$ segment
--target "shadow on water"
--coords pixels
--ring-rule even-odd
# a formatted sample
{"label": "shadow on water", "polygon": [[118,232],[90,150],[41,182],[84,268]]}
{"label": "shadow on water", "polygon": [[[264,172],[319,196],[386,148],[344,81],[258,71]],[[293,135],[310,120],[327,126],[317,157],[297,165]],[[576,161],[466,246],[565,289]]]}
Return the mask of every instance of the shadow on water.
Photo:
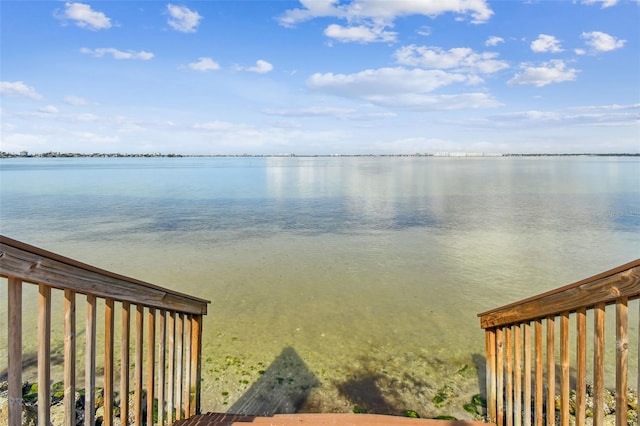
{"label": "shadow on water", "polygon": [[306,401],[312,389],[320,385],[319,381],[309,369],[294,348],[286,347],[261,376],[227,411],[227,413],[260,416],[270,416],[277,414],[296,413]]}

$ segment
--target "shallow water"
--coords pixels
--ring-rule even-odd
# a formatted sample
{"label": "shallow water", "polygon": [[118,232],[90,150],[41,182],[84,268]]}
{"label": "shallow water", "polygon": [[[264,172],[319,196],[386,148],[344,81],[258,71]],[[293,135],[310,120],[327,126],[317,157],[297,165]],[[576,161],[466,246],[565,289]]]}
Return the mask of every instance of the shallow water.
{"label": "shallow water", "polygon": [[[450,414],[463,418],[462,404],[482,390],[484,339],[477,313],[578,280],[635,259],[640,252],[640,161],[636,158],[362,158],[1,159],[1,234],[113,271],[212,300],[204,325],[204,411],[244,407],[243,395],[261,383],[260,369],[300,393],[296,405],[282,410],[351,411],[356,405],[369,411],[395,413],[411,408],[424,416]],[[434,407],[433,396],[447,385],[456,396],[443,406]],[[637,303],[630,333],[637,339]],[[0,328],[6,337],[6,313],[0,312]],[[632,375],[638,359],[631,359]],[[27,335],[25,346],[35,345]]]}

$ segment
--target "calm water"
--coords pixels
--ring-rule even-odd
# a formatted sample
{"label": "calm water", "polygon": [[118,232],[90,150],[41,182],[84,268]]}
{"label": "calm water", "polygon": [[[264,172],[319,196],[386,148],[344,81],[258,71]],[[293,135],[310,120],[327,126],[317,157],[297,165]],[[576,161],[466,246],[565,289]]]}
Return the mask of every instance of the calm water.
{"label": "calm water", "polygon": [[[640,257],[640,158],[571,157],[563,158],[295,158],[0,159],[0,233],[100,267],[212,300],[204,325],[204,410],[239,409],[247,390],[261,378],[258,371],[280,363],[283,369],[275,379],[305,380],[296,408],[307,411],[351,411],[355,404],[379,413],[413,409],[424,415],[453,414],[464,418],[461,404],[480,391],[485,338],[475,314],[589,276]],[[436,408],[431,402],[434,394],[445,386],[451,387],[455,401]],[[285,360],[294,359],[304,372],[288,377]],[[6,312],[0,312],[1,331],[6,337]],[[636,303],[632,331],[638,327]]]}

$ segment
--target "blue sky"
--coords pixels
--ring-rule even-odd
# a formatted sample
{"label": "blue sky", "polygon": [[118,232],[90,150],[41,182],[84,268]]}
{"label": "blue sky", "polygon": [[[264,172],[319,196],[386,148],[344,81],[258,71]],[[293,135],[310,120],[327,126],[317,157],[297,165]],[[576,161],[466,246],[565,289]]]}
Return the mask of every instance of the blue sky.
{"label": "blue sky", "polygon": [[410,0],[195,1],[191,2],[127,1],[0,1],[0,70],[1,120],[0,151],[27,151],[218,154],[366,154],[460,152],[520,153],[640,152],[640,5],[639,1],[607,0],[548,1]]}

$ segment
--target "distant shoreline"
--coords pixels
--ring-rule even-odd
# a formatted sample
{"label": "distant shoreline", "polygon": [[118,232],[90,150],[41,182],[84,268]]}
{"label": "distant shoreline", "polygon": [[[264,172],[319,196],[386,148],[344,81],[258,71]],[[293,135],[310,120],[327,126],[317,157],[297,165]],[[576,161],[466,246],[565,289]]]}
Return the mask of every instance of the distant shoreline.
{"label": "distant shoreline", "polygon": [[51,152],[31,154],[25,152],[17,153],[0,152],[0,158],[124,158],[251,158],[294,157],[304,158],[371,157],[417,157],[472,158],[519,157],[640,157],[640,153],[514,153],[476,153],[456,152],[434,153],[394,154],[249,154],[245,153],[241,154],[179,154],[145,153],[141,154],[123,153],[71,153]]}

